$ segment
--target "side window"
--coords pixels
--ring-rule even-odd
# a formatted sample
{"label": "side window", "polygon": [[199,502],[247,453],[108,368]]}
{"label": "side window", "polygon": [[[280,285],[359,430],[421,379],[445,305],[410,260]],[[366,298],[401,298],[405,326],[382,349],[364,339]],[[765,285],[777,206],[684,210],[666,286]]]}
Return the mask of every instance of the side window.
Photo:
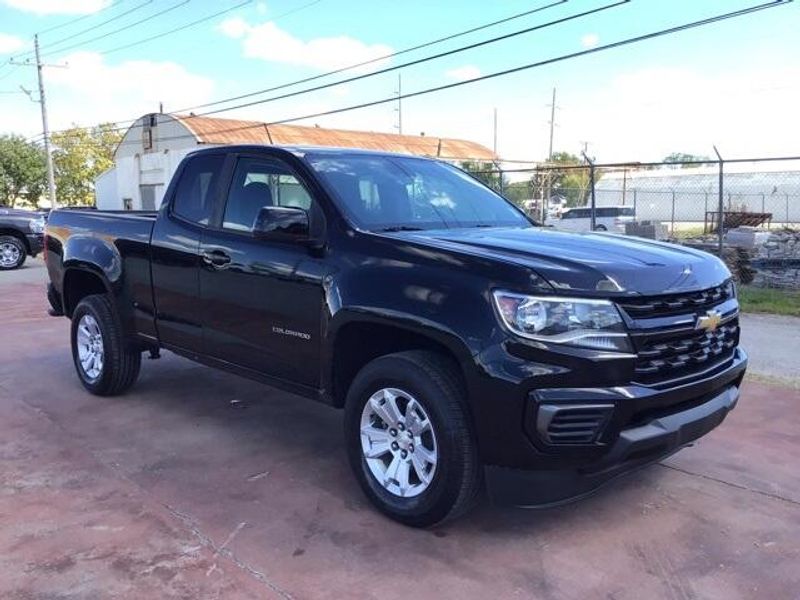
{"label": "side window", "polygon": [[209,154],[192,157],[181,174],[175,193],[172,209],[174,213],[187,220],[203,225],[208,225],[213,210],[214,194],[224,162],[224,154]]}
{"label": "side window", "polygon": [[309,210],[313,199],[306,189],[292,173],[287,166],[278,162],[259,159],[242,158],[238,161],[228,194],[223,221],[224,228],[242,231],[252,231],[257,216],[261,208],[271,206],[291,207]]}

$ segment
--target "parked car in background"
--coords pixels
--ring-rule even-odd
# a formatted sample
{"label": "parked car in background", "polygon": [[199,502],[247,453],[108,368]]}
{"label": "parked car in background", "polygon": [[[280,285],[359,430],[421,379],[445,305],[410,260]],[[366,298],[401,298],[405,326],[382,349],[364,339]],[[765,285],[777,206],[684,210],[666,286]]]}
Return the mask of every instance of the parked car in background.
{"label": "parked car in background", "polygon": [[[596,208],[595,231],[609,231],[621,233],[625,233],[625,224],[635,220],[635,209],[630,206],[608,206]],[[591,208],[586,207],[566,209],[562,214],[561,218],[553,223],[556,228],[567,231],[578,232],[591,230]]]}
{"label": "parked car in background", "polygon": [[98,396],[120,394],[136,382],[144,350],[156,357],[161,348],[344,409],[345,444],[357,483],[380,511],[407,525],[428,526],[465,513],[485,486],[495,502],[547,507],[582,496],[621,474],[666,457],[717,427],[736,405],[748,358],[739,347],[738,302],[729,270],[717,257],[697,250],[632,237],[571,234],[538,227],[515,206],[452,165],[422,158],[346,149],[228,146],[189,153],[178,169],[157,212],[54,210],[47,223],[46,250],[52,312],[69,317],[73,360],[80,382]]}
{"label": "parked car in background", "polygon": [[0,270],[9,270],[21,267],[28,256],[35,256],[43,250],[43,237],[45,225],[45,217],[39,212],[2,208],[0,212]]}

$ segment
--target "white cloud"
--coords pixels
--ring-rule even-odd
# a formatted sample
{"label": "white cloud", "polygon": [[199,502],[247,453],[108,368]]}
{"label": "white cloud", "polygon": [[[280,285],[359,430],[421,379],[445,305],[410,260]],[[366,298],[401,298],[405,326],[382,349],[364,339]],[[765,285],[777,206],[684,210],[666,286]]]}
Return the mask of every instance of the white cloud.
{"label": "white cloud", "polygon": [[558,149],[575,150],[580,140],[590,140],[598,160],[657,160],[672,152],[712,154],[711,144],[717,144],[724,155],[744,157],[766,155],[795,154],[800,133],[800,122],[795,117],[793,108],[800,104],[800,68],[795,66],[777,67],[740,67],[736,70],[711,75],[692,68],[648,68],[622,74],[596,90],[577,97],[561,96],[562,109],[559,119],[561,126],[559,137],[566,144],[558,144]]}
{"label": "white cloud", "polygon": [[[258,25],[251,25],[241,18],[236,17],[224,20],[220,26],[220,31],[226,36],[241,40],[244,57],[257,58],[267,61],[311,67],[320,70],[335,69],[377,58],[392,53],[391,47],[381,44],[368,44],[348,36],[317,38],[305,41],[280,28],[274,22],[268,22]],[[357,70],[361,72],[369,72],[386,63],[386,60],[380,60]]]}
{"label": "white cloud", "polygon": [[464,81],[480,77],[482,73],[479,68],[473,65],[466,65],[461,67],[449,70],[445,73],[448,78],[458,81]]}
{"label": "white cloud", "polygon": [[11,7],[22,11],[35,13],[39,15],[58,14],[87,14],[96,12],[110,5],[112,0],[4,0],[5,4]]}
{"label": "white cloud", "polygon": [[24,41],[21,39],[12,35],[0,33],[0,54],[5,54],[17,51],[24,45]]}
{"label": "white cloud", "polygon": [[598,34],[594,33],[590,33],[581,37],[580,41],[582,46],[587,49],[595,47],[599,44],[600,39]]}
{"label": "white cloud", "polygon": [[[109,65],[100,54],[89,52],[76,52],[60,59],[69,63],[69,69],[50,69],[47,73],[48,108],[51,116],[52,129],[62,129],[72,124],[87,125],[110,120],[133,119],[145,113],[157,111],[161,101],[167,111],[212,100],[214,81],[187,71],[182,65],[172,62],[160,62],[141,60]],[[0,109],[0,131],[9,130],[28,132],[38,130],[40,126],[34,113],[32,121],[23,111],[9,111]]]}

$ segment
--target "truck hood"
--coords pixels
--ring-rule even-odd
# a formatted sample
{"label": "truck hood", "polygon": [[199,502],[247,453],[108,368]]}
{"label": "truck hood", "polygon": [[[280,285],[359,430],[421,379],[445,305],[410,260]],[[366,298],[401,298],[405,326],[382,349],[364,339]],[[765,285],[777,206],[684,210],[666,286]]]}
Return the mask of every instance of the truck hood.
{"label": "truck hood", "polygon": [[731,276],[723,261],[708,253],[673,244],[632,237],[602,233],[573,234],[544,228],[476,228],[469,229],[431,230],[395,233],[391,234],[417,243],[519,265],[530,269],[558,290],[591,293],[603,292],[650,295],[699,290],[718,285]]}

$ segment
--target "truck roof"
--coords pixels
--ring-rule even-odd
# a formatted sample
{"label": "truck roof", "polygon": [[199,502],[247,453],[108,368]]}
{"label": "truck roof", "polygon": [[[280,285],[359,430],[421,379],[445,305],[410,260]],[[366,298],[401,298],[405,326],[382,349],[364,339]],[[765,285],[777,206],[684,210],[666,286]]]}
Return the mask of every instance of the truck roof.
{"label": "truck roof", "polygon": [[[243,144],[222,146],[225,150],[232,151],[261,150],[276,150],[302,157],[309,153],[319,154],[340,155],[388,156],[413,158],[436,161],[441,159],[433,157],[366,149],[343,147],[300,145]],[[195,150],[191,154],[219,151],[220,146],[214,146]]]}

